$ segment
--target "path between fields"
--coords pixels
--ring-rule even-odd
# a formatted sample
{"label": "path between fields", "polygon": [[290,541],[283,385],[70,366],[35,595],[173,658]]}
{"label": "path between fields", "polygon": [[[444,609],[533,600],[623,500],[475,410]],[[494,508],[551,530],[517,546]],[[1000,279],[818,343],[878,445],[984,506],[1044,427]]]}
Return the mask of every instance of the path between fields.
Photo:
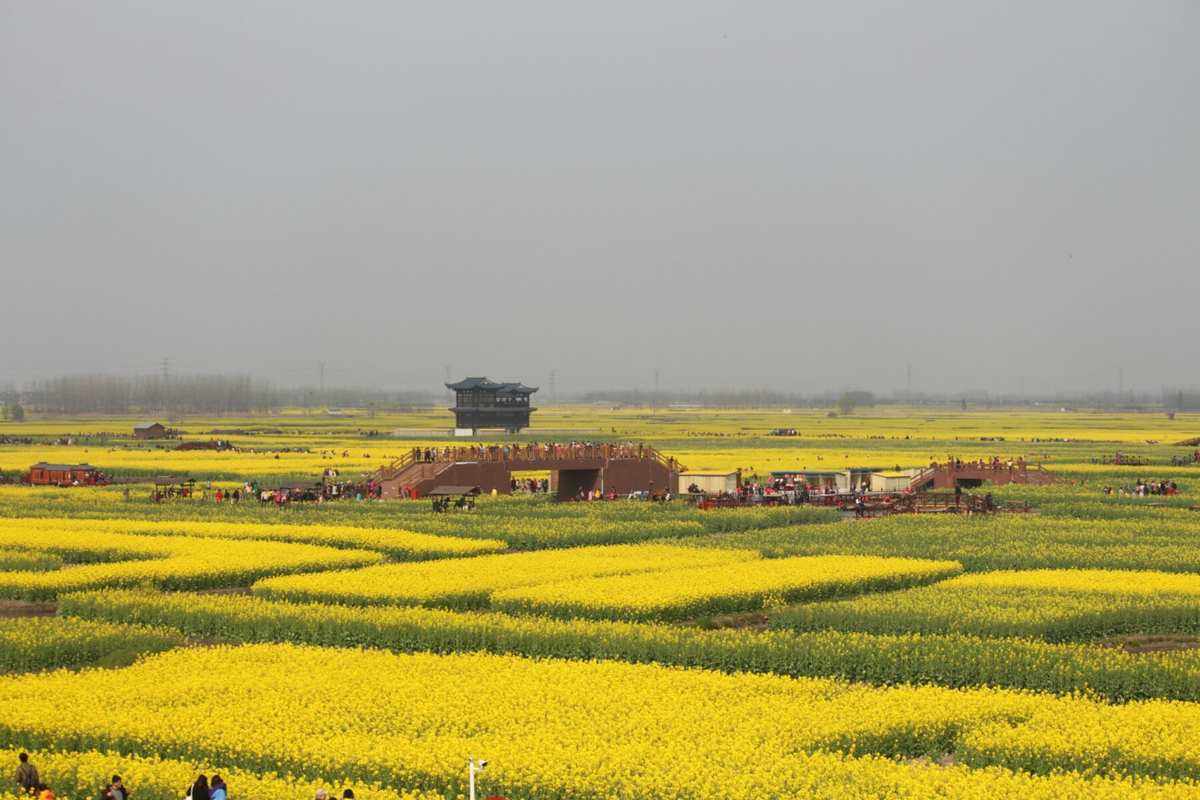
{"label": "path between fields", "polygon": [[0,618],[43,617],[54,616],[57,612],[57,604],[50,602],[35,602],[16,600],[0,600]]}

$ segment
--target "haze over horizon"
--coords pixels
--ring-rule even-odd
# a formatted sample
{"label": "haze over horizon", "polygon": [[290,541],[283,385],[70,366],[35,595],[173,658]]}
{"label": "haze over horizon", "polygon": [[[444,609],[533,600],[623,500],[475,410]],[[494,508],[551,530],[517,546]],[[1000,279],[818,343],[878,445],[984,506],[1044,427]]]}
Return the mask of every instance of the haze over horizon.
{"label": "haze over horizon", "polygon": [[0,8],[0,248],[0,384],[77,372],[155,373],[166,356],[176,372],[246,372],[285,384],[313,384],[324,360],[329,384],[432,388],[452,371],[543,385],[554,368],[560,392],[651,385],[658,367],[664,388],[742,386],[816,392],[846,385],[881,391],[903,388],[909,362],[915,391],[1069,391],[1124,387],[1196,386],[1200,268],[1200,6],[1193,2],[911,3],[663,2],[454,4],[213,2],[175,6],[132,0],[99,4],[5,2]]}

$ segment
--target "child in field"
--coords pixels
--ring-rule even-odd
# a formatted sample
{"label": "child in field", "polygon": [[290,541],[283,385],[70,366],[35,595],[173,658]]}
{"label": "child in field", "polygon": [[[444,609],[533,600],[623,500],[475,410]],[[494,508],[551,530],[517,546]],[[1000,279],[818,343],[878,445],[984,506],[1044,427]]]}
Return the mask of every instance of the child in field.
{"label": "child in field", "polygon": [[15,780],[20,794],[35,795],[42,787],[38,770],[30,761],[27,753],[21,752],[18,756],[19,764],[16,771]]}
{"label": "child in field", "polygon": [[101,793],[100,800],[128,800],[130,793],[128,789],[123,783],[120,775],[113,775],[109,786]]}
{"label": "child in field", "polygon": [[211,780],[210,785],[210,800],[227,800],[227,787],[222,777],[218,775],[214,775]]}

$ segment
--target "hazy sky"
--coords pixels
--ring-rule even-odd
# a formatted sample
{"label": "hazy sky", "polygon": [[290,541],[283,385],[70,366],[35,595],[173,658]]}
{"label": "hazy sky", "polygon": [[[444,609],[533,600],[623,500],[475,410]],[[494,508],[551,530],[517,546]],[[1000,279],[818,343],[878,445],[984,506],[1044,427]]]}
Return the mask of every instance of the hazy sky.
{"label": "hazy sky", "polygon": [[751,385],[804,390],[903,387],[907,361],[919,390],[1112,387],[1121,364],[1127,386],[1200,385],[1200,9],[1196,0],[813,2],[250,2],[0,2],[0,383],[76,371],[151,372],[166,355],[178,372],[249,371],[289,384],[312,382],[323,359],[329,383],[433,386],[444,370],[540,383],[557,367],[560,392],[607,384],[648,386],[658,365],[664,387]]}

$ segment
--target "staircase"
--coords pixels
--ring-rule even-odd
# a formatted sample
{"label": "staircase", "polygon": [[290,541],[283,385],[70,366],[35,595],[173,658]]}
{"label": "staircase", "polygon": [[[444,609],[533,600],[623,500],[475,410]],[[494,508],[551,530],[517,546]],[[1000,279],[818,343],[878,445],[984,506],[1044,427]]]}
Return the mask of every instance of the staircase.
{"label": "staircase", "polygon": [[911,491],[921,491],[930,487],[929,486],[934,480],[938,471],[936,467],[927,467],[922,470],[910,480],[909,487]]}
{"label": "staircase", "polygon": [[440,480],[441,475],[455,466],[453,462],[432,462],[416,461],[410,453],[405,456],[397,459],[375,473],[375,479],[384,485],[384,495],[390,497],[401,497],[406,489],[415,489],[421,496],[444,481]]}

